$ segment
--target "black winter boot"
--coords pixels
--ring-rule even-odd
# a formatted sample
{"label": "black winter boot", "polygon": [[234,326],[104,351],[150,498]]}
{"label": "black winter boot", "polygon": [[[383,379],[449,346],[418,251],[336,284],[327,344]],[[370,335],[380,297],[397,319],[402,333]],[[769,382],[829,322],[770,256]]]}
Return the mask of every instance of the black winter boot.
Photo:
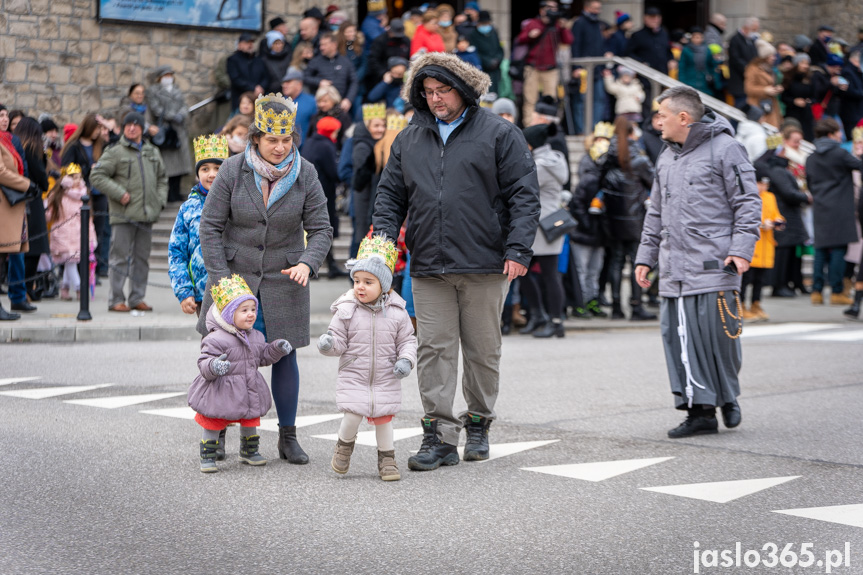
{"label": "black winter boot", "polygon": [[215,460],[218,461],[224,461],[226,458],[225,448],[226,442],[226,429],[222,429],[219,435],[218,444],[216,448],[215,455],[216,453]]}
{"label": "black winter boot", "polygon": [[519,330],[519,334],[526,335],[531,334],[538,329],[544,326],[550,319],[545,311],[541,306],[537,309],[530,309],[530,316],[529,320],[525,326]]}
{"label": "black winter boot", "polygon": [[423,439],[419,452],[408,459],[408,466],[410,470],[419,471],[434,470],[442,465],[451,466],[459,463],[459,457],[457,446],[443,443],[437,435],[437,419],[429,418],[423,418],[421,421],[424,432]]}
{"label": "black winter boot", "polygon": [[480,461],[489,459],[489,452],[488,431],[492,420],[474,414],[468,413],[466,419],[465,431],[467,437],[464,449],[464,461]]}
{"label": "black winter boot", "polygon": [[657,318],[656,314],[646,311],[643,306],[639,304],[639,305],[633,305],[630,320],[633,321],[645,321],[656,320]]}
{"label": "black winter boot", "polygon": [[842,313],[847,317],[853,319],[858,319],[860,312],[861,301],[863,301],[863,290],[857,290],[855,292],[854,303],[847,309]]}
{"label": "black winter boot", "polygon": [[533,337],[540,338],[549,338],[554,337],[561,338],[565,337],[565,332],[562,320],[557,318],[548,322],[543,326],[532,333]]}
{"label": "black winter boot", "polygon": [[502,315],[501,320],[501,335],[508,335],[511,333],[513,321],[513,306],[504,306]]}
{"label": "black winter boot", "polygon": [[297,442],[296,433],[296,426],[279,426],[279,432],[278,451],[281,459],[285,459],[292,464],[308,464],[310,460],[308,456]]}
{"label": "black winter boot", "polygon": [[241,445],[239,455],[240,462],[254,466],[266,465],[267,461],[258,451],[260,442],[260,435],[253,435],[246,437],[241,436]]}
{"label": "black winter boot", "polygon": [[20,319],[20,314],[12,312],[7,312],[0,303],[0,321],[12,321]]}
{"label": "black winter boot", "polygon": [[612,308],[611,319],[626,319],[622,309],[621,305],[619,301],[614,301],[612,304]]}
{"label": "black winter boot", "polygon": [[219,471],[216,465],[216,454],[217,440],[201,440],[200,445],[200,471],[204,473],[211,473]]}

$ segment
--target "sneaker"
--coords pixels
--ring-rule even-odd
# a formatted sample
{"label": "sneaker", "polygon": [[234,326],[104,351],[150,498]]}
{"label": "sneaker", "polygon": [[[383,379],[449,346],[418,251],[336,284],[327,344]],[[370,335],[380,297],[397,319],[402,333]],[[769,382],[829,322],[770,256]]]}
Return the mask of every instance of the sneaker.
{"label": "sneaker", "polygon": [[464,461],[481,461],[489,458],[489,453],[488,430],[492,421],[487,418],[469,413],[467,415],[468,420],[465,429],[467,438],[464,450]]}
{"label": "sneaker", "polygon": [[571,317],[577,319],[591,319],[593,316],[588,312],[586,308],[574,307],[572,310]]}
{"label": "sneaker", "polygon": [[676,428],[669,430],[667,434],[669,438],[683,438],[692,436],[718,433],[718,420],[714,417],[698,416],[688,415],[686,419]]}
{"label": "sneaker", "polygon": [[[837,294],[831,294],[830,299],[830,305],[852,305],[855,301],[850,297],[841,292]],[[12,305],[13,309],[17,309]]]}
{"label": "sneaker", "polygon": [[355,445],[355,441],[345,442],[339,438],[337,442],[331,464],[332,469],[337,473],[341,474],[345,474],[348,472],[350,465],[350,461]]}
{"label": "sneaker", "polygon": [[394,450],[386,451],[382,451],[378,450],[378,462],[379,476],[384,481],[395,481],[400,480],[401,476],[395,460]]}
{"label": "sneaker", "polygon": [[597,299],[593,299],[588,302],[586,308],[592,317],[607,318],[608,314],[601,308],[599,303]]}
{"label": "sneaker", "polygon": [[813,291],[810,295],[812,305],[822,305],[824,302],[822,293],[817,291]]}
{"label": "sneaker", "polygon": [[459,457],[456,446],[444,443],[440,439],[437,434],[437,426],[438,420],[433,418],[423,418],[421,421],[424,432],[422,444],[418,453],[408,459],[408,468],[415,471],[435,470],[442,465],[448,466],[459,464]]}

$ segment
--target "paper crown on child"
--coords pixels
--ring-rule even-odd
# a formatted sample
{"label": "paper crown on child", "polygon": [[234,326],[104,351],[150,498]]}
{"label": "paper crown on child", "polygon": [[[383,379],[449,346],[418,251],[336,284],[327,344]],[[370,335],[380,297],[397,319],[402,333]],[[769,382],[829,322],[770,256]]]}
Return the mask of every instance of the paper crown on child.
{"label": "paper crown on child", "polygon": [[601,157],[606,154],[610,146],[610,141],[606,139],[604,140],[596,140],[592,145],[589,151],[589,155],[594,162],[598,162]]}
{"label": "paper crown on child", "polygon": [[211,135],[203,135],[193,140],[194,153],[197,171],[201,164],[207,161],[214,161],[221,164],[224,159],[228,158],[229,152],[227,138],[223,135],[209,134]]}
{"label": "paper crown on child", "polygon": [[595,125],[594,131],[594,136],[598,138],[605,138],[610,140],[614,135],[614,128],[613,124],[606,122],[600,122]]}
{"label": "paper crown on child", "polygon": [[386,10],[386,0],[367,0],[367,11],[371,13],[377,12],[381,12]]}
{"label": "paper crown on child", "polygon": [[394,243],[382,234],[375,234],[371,231],[361,242],[359,246],[356,260],[352,263],[355,265],[362,260],[372,258],[378,258],[384,262],[391,272],[394,272],[398,257],[398,249]]}
{"label": "paper crown on child", "polygon": [[82,174],[82,170],[81,166],[75,163],[70,163],[62,167],[61,172],[61,177],[68,175],[77,174]]}
{"label": "paper crown on child", "polygon": [[[255,102],[255,125],[260,131],[268,134],[281,135],[289,135],[292,133],[297,113],[297,106],[292,100],[281,95],[272,93],[265,96],[259,96]],[[264,110],[264,104],[273,103],[280,104],[288,109],[281,112],[276,112],[272,110]]]}
{"label": "paper crown on child", "polygon": [[401,114],[391,114],[387,116],[387,131],[400,131],[407,127],[409,121]]}
{"label": "paper crown on child", "polygon": [[370,120],[378,118],[385,119],[386,117],[386,107],[384,103],[376,103],[372,104],[364,104],[362,107],[363,119],[364,123]]}
{"label": "paper crown on child", "polygon": [[214,303],[220,313],[232,301],[242,296],[249,295],[254,296],[251,290],[245,280],[237,274],[234,274],[230,277],[223,277],[217,284],[212,287],[211,291]]}
{"label": "paper crown on child", "polygon": [[857,126],[852,131],[852,142],[859,142],[863,141],[863,126]]}
{"label": "paper crown on child", "polygon": [[782,145],[783,141],[782,133],[775,133],[768,136],[766,142],[768,150],[775,150]]}

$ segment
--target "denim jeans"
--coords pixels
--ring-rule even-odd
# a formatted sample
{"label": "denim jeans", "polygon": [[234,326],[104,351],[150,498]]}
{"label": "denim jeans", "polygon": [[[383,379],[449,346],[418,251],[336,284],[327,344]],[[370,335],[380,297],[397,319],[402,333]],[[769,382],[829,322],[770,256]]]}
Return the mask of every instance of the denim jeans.
{"label": "denim jeans", "polygon": [[23,253],[11,253],[7,255],[8,263],[8,293],[11,303],[16,304],[24,303],[27,298],[26,286],[23,281],[25,278],[25,258]]}
{"label": "denim jeans", "polygon": [[573,252],[584,302],[586,304],[592,300],[597,299],[599,294],[599,275],[603,266],[605,248],[572,243]]}
{"label": "denim jeans", "polygon": [[585,110],[584,95],[577,91],[573,91],[571,95],[571,106],[574,126],[576,134],[588,133],[592,132],[596,124],[605,119],[606,107],[606,94],[601,76],[597,71],[594,83],[593,104],[593,123],[589,122],[585,117]]}
{"label": "denim jeans", "polygon": [[840,294],[843,290],[843,276],[845,267],[845,263],[844,259],[847,248],[846,246],[827,248],[816,248],[814,256],[813,283],[813,292],[822,292],[825,284],[824,267],[828,266],[827,280],[831,288],[833,294]]}

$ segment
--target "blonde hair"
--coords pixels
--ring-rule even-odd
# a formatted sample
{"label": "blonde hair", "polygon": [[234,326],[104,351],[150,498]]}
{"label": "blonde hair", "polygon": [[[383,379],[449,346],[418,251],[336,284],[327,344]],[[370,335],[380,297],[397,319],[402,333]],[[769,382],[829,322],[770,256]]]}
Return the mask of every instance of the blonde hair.
{"label": "blonde hair", "polygon": [[330,85],[325,87],[320,87],[315,94],[315,98],[316,102],[324,97],[328,97],[332,99],[334,105],[338,105],[342,99],[340,94],[334,86]]}

